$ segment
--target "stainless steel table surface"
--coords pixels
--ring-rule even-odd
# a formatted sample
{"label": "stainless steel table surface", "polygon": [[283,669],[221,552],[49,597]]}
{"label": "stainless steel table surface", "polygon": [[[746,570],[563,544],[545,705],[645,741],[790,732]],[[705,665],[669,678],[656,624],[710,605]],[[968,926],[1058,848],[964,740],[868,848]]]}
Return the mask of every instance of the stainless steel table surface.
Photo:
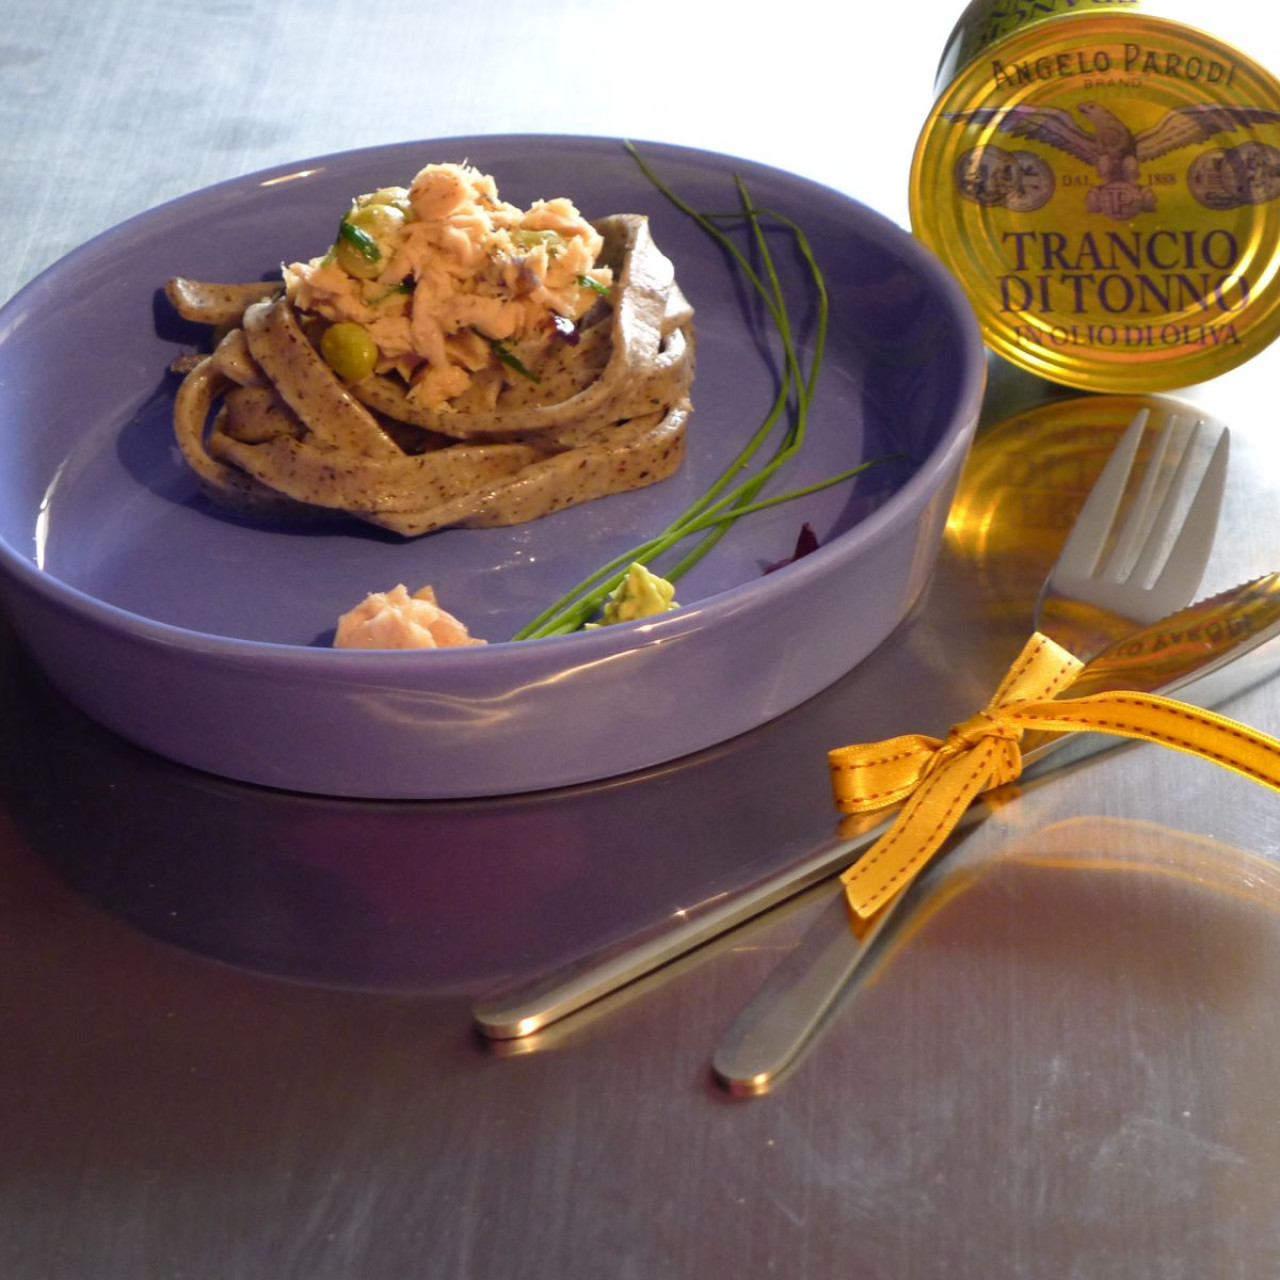
{"label": "stainless steel table surface", "polygon": [[[936,731],[979,706],[1023,638],[1030,585],[1049,559],[1046,536],[1013,568],[951,537],[926,595],[892,638],[836,687],[774,723],[703,755],[608,784],[487,802],[366,803],[279,794],[209,778],[127,747],[58,699],[5,632],[0,648],[0,1262],[3,1280],[378,1280],[403,1277],[652,1280],[664,1277],[1245,1278],[1280,1274],[1280,805],[1262,788],[1156,747],[1126,746],[1009,805],[922,886],[920,901],[798,1069],[762,1098],[731,1099],[709,1077],[708,1054],[735,1011],[798,935],[815,904],[803,898],[532,1041],[490,1047],[471,1034],[468,1001],[486,988],[708,898],[831,833],[825,749],[908,729]],[[631,6],[603,0],[452,6],[436,2],[0,0],[1,299],[90,235],[170,197],[273,163],[382,142],[482,133],[592,133],[688,144],[763,160],[826,182],[904,222],[910,149],[931,97],[932,66],[954,15],[951,3]],[[1237,433],[1223,534],[1206,586],[1279,568],[1280,430],[1277,350],[1188,395]],[[1046,389],[994,365],[985,432]],[[1280,733],[1280,681],[1234,699],[1231,714]]]}

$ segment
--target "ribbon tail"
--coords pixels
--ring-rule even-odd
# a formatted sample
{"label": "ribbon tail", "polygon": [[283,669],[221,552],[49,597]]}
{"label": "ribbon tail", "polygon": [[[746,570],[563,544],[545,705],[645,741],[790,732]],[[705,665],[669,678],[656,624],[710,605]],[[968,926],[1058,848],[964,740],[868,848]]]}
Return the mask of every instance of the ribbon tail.
{"label": "ribbon tail", "polygon": [[928,775],[906,802],[891,827],[841,878],[850,909],[863,920],[869,919],[910,883],[950,834],[968,807],[987,785],[1002,744],[993,739],[981,743]]}
{"label": "ribbon tail", "polygon": [[1280,791],[1280,740],[1218,714],[1152,694],[1118,691],[1072,699],[1024,703],[1006,710],[1023,728],[1063,732],[1097,732],[1153,742],[1209,761],[1256,782]]}
{"label": "ribbon tail", "polygon": [[919,784],[931,755],[942,745],[941,740],[923,735],[904,735],[878,744],[873,748],[850,746],[834,749],[827,754],[834,803],[839,811],[849,815],[872,812],[899,802],[911,794]]}

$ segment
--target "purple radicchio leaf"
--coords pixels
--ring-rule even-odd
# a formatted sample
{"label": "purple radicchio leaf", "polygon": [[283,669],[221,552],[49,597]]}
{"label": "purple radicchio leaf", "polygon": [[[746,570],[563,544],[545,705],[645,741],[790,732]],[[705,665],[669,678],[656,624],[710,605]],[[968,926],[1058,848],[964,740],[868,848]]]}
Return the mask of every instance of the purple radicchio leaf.
{"label": "purple radicchio leaf", "polygon": [[816,534],[809,523],[805,521],[798,536],[792,556],[788,558],[765,566],[763,573],[768,574],[773,572],[800,559],[818,549],[819,544]]}
{"label": "purple radicchio leaf", "polygon": [[579,331],[575,322],[567,317],[557,314],[553,314],[552,319],[557,335],[570,345],[576,345],[579,340]]}

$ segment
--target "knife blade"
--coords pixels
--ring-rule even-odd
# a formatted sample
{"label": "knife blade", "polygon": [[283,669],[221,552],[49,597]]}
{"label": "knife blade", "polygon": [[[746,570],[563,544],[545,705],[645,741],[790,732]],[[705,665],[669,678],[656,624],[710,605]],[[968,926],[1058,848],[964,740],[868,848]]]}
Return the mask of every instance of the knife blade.
{"label": "knife blade", "polygon": [[[622,942],[586,954],[534,978],[481,998],[471,1009],[476,1030],[493,1040],[525,1037],[598,1000],[845,868],[888,827],[887,819],[856,835],[833,838],[802,858],[699,911],[680,911]],[[1179,695],[1204,707],[1233,695],[1259,676],[1245,672],[1238,660],[1280,633],[1280,573],[1270,573],[1201,601],[1124,639],[1088,664],[1072,689],[1079,694],[1122,688]],[[1035,762],[1052,753],[1056,765],[1117,745],[1114,739],[1091,735],[1044,735],[1044,741],[1026,742],[1024,779],[1046,767]]]}

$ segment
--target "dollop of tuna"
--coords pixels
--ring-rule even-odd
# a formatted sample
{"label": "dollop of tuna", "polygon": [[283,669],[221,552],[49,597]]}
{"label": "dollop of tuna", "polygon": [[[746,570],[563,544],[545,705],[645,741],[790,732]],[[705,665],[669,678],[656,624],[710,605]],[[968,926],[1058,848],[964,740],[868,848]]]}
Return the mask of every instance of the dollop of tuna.
{"label": "dollop of tuna", "polygon": [[438,605],[433,589],[428,585],[410,595],[402,583],[389,591],[371,593],[357,606],[339,618],[333,647],[356,649],[429,649],[478,645],[486,643],[483,639],[471,637],[465,624]]}

